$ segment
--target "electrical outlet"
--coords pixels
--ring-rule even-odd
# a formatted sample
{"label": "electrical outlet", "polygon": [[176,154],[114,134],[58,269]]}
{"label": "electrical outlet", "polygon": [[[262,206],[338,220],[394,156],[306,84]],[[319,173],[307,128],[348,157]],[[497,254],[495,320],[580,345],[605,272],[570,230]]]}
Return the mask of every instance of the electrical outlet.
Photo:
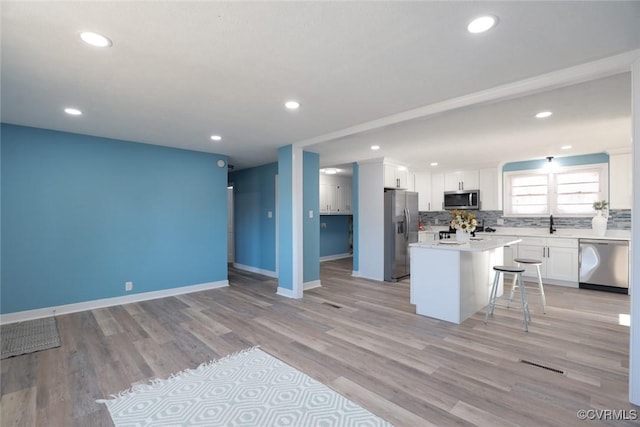
{"label": "electrical outlet", "polygon": [[131,282],[125,282],[125,291],[132,291],[133,287],[133,283]]}
{"label": "electrical outlet", "polygon": [[439,222],[438,218],[435,218],[434,223],[436,225],[440,224],[439,223]]}
{"label": "electrical outlet", "polygon": [[272,211],[268,211],[267,213],[267,217],[270,218],[272,218],[273,214],[272,216]]}
{"label": "electrical outlet", "polygon": [[496,222],[498,226],[499,225],[504,225],[504,219],[502,218],[498,218]]}

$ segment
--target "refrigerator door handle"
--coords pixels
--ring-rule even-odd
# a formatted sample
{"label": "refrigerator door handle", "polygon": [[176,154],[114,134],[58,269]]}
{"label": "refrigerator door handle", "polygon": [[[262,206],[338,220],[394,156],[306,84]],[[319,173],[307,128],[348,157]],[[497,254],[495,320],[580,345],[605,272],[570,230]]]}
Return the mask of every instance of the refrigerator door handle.
{"label": "refrigerator door handle", "polygon": [[406,227],[405,228],[405,240],[408,241],[408,238],[410,226],[410,214],[408,208],[405,208],[404,210]]}

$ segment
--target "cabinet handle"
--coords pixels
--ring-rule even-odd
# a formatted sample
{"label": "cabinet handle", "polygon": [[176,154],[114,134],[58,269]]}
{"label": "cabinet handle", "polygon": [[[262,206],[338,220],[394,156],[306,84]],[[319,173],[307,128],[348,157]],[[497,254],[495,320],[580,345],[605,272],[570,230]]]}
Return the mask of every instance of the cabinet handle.
{"label": "cabinet handle", "polygon": [[543,247],[543,259],[545,256],[545,247]]}
{"label": "cabinet handle", "polygon": [[547,247],[547,258],[550,258],[550,249],[551,248]]}
{"label": "cabinet handle", "polygon": [[428,211],[431,211],[430,204],[430,202],[428,202]]}

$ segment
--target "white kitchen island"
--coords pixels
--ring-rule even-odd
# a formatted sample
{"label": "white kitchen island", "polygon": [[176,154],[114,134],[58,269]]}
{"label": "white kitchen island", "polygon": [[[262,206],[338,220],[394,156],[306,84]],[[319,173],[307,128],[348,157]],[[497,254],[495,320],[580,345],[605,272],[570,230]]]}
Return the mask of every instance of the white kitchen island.
{"label": "white kitchen island", "polygon": [[[493,266],[503,264],[503,247],[520,242],[517,238],[484,237],[460,245],[453,240],[444,240],[431,243],[410,243],[410,302],[416,305],[416,313],[422,315],[459,324],[487,305],[494,278]],[[501,280],[498,291],[498,296],[503,294],[503,285]]]}

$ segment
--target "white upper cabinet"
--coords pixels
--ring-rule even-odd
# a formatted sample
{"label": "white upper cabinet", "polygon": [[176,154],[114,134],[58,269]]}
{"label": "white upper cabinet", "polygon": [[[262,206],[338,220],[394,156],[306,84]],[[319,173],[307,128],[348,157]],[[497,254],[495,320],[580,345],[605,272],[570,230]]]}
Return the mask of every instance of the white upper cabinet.
{"label": "white upper cabinet", "polygon": [[632,209],[632,162],[630,153],[619,154],[610,155],[609,160],[609,175],[610,179],[609,186],[610,190],[609,194],[610,202],[609,208],[613,209]]}
{"label": "white upper cabinet", "polygon": [[405,190],[409,188],[409,175],[408,171],[406,167],[398,164],[390,163],[385,161],[384,166],[384,188],[399,189],[405,189]]}
{"label": "white upper cabinet", "polygon": [[431,174],[427,172],[416,172],[415,175],[415,191],[418,192],[419,207],[419,211],[431,211]]}
{"label": "white upper cabinet", "polygon": [[445,173],[444,182],[445,191],[474,190],[479,189],[479,174],[478,170],[471,170],[467,171],[461,171],[447,172]]}
{"label": "white upper cabinet", "polygon": [[498,169],[496,168],[479,169],[479,185],[478,189],[480,190],[480,210],[499,210],[498,174]]}
{"label": "white upper cabinet", "polygon": [[444,210],[444,194],[445,174],[441,172],[437,173],[431,173],[431,195],[429,211],[440,211]]}
{"label": "white upper cabinet", "polygon": [[350,177],[345,177],[320,175],[320,181],[319,196],[320,200],[319,207],[320,214],[352,214],[352,185]]}

